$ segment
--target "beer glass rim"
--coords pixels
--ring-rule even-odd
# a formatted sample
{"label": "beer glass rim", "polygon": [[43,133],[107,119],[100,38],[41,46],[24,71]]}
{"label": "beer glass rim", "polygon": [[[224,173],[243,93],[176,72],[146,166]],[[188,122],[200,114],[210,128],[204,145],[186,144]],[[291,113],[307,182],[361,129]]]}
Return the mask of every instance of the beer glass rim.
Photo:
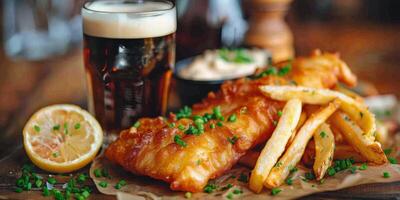
{"label": "beer glass rim", "polygon": [[[101,14],[131,14],[135,15],[152,14],[161,14],[172,10],[175,9],[175,5],[173,2],[166,0],[145,0],[147,1],[139,0],[89,0],[84,3],[82,8],[87,11],[93,12]],[[169,4],[170,6],[169,8],[153,10],[149,11],[120,11],[116,12],[108,11],[104,11],[92,9],[88,7],[91,3],[98,2],[100,1],[103,2],[120,3],[124,2],[133,3],[138,3],[138,4],[146,2],[161,2]]]}

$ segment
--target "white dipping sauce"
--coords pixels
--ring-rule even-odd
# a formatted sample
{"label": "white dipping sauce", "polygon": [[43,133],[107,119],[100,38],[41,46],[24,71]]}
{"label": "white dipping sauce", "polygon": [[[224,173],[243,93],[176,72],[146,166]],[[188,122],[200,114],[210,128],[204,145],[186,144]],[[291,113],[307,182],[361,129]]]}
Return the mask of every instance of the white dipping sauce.
{"label": "white dipping sauce", "polygon": [[257,68],[265,67],[268,63],[269,54],[265,50],[253,49],[245,49],[244,52],[250,59],[251,57],[251,62],[245,63],[240,63],[229,61],[227,61],[220,56],[219,50],[209,50],[205,51],[202,55],[195,57],[194,61],[188,66],[181,69],[178,73],[179,77],[186,79],[193,80],[200,80],[204,81],[213,80],[221,80],[232,79],[247,76],[253,74]]}

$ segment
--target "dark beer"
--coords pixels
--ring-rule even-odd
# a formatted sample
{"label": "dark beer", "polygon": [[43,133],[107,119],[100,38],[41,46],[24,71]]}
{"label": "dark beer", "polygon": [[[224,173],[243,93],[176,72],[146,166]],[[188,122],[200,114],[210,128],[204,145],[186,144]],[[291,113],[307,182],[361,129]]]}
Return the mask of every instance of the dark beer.
{"label": "dark beer", "polygon": [[152,117],[164,114],[167,104],[167,96],[171,74],[170,69],[174,67],[175,57],[175,34],[176,26],[175,9],[173,4],[162,1],[137,2],[131,1],[95,1],[86,6],[83,11],[84,25],[84,59],[88,85],[89,108],[102,125],[106,132],[116,132],[124,128],[131,127],[140,116]]}

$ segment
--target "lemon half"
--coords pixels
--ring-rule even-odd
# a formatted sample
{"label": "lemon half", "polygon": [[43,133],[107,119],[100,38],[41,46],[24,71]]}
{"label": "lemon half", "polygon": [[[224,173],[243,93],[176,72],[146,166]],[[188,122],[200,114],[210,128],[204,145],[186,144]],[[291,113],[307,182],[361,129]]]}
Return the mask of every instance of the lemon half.
{"label": "lemon half", "polygon": [[86,111],[75,105],[62,104],[58,105],[54,105],[42,108],[33,115],[26,124],[23,131],[24,148],[28,156],[35,165],[44,170],[57,173],[66,173],[74,171],[83,167],[92,161],[101,147],[103,140],[103,132],[101,127],[94,117]]}

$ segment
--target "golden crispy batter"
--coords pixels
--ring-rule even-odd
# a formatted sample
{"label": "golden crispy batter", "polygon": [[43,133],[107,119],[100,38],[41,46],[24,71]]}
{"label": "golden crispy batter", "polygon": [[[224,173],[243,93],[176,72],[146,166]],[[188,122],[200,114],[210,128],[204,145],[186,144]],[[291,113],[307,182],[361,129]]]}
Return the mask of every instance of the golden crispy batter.
{"label": "golden crispy batter", "polygon": [[[356,80],[347,67],[335,54],[323,54],[316,52],[311,57],[295,59],[292,63],[292,69],[289,74],[282,76],[267,76],[256,80],[244,79],[224,83],[218,93],[211,93],[200,103],[193,105],[193,115],[202,115],[206,113],[211,113],[214,107],[220,106],[222,114],[226,118],[232,114],[236,114],[237,118],[235,122],[229,122],[225,119],[223,126],[217,126],[212,130],[209,123],[216,124],[215,119],[206,123],[204,133],[197,135],[189,135],[177,128],[179,123],[186,127],[193,123],[192,119],[178,119],[172,114],[169,119],[157,118],[142,118],[140,127],[122,131],[118,139],[109,146],[106,151],[106,157],[122,166],[127,170],[140,175],[145,175],[168,182],[172,190],[200,192],[209,180],[222,174],[229,169],[250,149],[256,145],[266,141],[275,128],[274,123],[278,118],[277,111],[282,109],[284,103],[267,99],[257,88],[261,85],[271,85],[296,84],[320,88],[333,88],[339,79],[349,85],[354,85]],[[175,135],[180,135],[187,147],[183,147],[174,142]],[[284,62],[276,65],[280,68],[288,64]],[[237,141],[233,144],[229,139],[236,137]],[[169,127],[169,123],[176,123],[174,128]]]}

